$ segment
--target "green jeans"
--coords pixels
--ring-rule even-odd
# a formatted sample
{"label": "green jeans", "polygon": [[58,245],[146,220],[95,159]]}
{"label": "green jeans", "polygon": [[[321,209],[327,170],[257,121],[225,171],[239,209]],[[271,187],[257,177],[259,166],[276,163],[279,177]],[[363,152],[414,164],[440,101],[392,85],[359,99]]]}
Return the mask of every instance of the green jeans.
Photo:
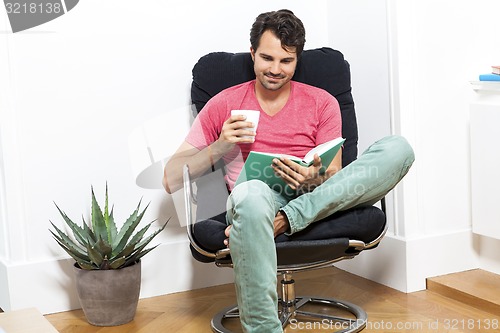
{"label": "green jeans", "polygon": [[280,209],[286,214],[290,224],[290,234],[300,231],[312,223],[339,211],[363,205],[372,205],[386,195],[406,175],[414,160],[414,152],[406,140],[399,136],[388,136],[374,143],[356,160],[338,172],[313,191],[294,198],[285,197],[272,190],[263,182],[254,180],[243,183],[235,187],[228,198],[226,219],[228,223],[233,225],[230,234],[231,255],[234,267],[237,302],[243,331],[247,333],[279,333],[283,331],[278,315],[277,274],[277,263],[274,239],[274,218]]}

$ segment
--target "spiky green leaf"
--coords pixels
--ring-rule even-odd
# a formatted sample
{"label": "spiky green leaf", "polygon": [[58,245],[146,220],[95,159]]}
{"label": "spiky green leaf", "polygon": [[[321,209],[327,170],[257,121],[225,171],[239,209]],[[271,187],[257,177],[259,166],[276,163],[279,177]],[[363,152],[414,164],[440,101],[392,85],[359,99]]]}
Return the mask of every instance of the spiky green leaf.
{"label": "spiky green leaf", "polygon": [[77,260],[77,264],[78,264],[80,268],[87,270],[98,270],[99,268],[93,265],[92,264],[92,263],[80,261]]}
{"label": "spiky green leaf", "polygon": [[[146,232],[149,228],[151,224],[150,222],[149,224],[144,227],[138,232],[134,235],[126,245],[124,249],[120,250],[122,251],[118,253],[112,253],[113,257],[118,257],[123,255],[128,256],[131,252],[130,248],[132,245],[133,249],[141,240]],[[113,250],[117,251],[120,249],[117,247]]]}
{"label": "spiky green leaf", "polygon": [[163,230],[169,222],[170,218],[169,218],[161,228],[160,228],[148,237],[142,241],[136,246],[136,250],[130,255],[126,262],[123,266],[126,267],[133,264],[133,263],[137,261],[152,250],[158,246],[159,245],[155,245],[154,247],[144,250],[145,248],[155,236]]}
{"label": "spiky green leaf", "polygon": [[63,219],[70,228],[71,229],[76,240],[84,247],[87,239],[87,232],[83,229],[81,228],[68,217],[65,212],[64,212],[54,203],[56,207]]}
{"label": "spiky green leaf", "polygon": [[87,250],[90,260],[98,266],[100,266],[101,265],[104,258],[101,253],[98,252],[94,246],[91,246],[90,243],[87,247]]}
{"label": "spiky green leaf", "polygon": [[94,233],[88,224],[85,220],[83,216],[82,215],[82,220],[83,230],[85,231],[87,239],[87,243],[94,243],[98,240],[97,239]]}
{"label": "spiky green leaf", "polygon": [[126,257],[124,256],[116,258],[114,261],[110,261],[109,266],[112,269],[116,269],[120,268],[124,265],[126,261]]}
{"label": "spiky green leaf", "polygon": [[[138,245],[140,244],[136,245],[134,251],[126,258],[127,260],[124,266],[126,266],[130,265],[137,260],[138,260],[137,258],[141,252],[143,252],[147,244]],[[142,243],[144,243],[143,241]]]}
{"label": "spiky green leaf", "polygon": [[79,260],[81,260],[88,261],[89,259],[87,254],[79,252],[79,251],[63,241],[63,240],[53,233],[52,232],[53,237],[56,241],[66,253],[67,253],[73,258],[78,261]]}
{"label": "spiky green leaf", "polygon": [[98,239],[100,240],[93,245],[94,249],[99,252],[103,258],[106,257],[110,258],[112,251],[112,247],[105,241],[101,239]]}
{"label": "spiky green leaf", "polygon": [[136,262],[145,255],[157,247],[159,245],[155,245],[154,247],[149,248],[145,250],[136,252],[134,255],[129,257],[123,266],[123,267],[127,267],[131,265]]}
{"label": "spiky green leaf", "polygon": [[67,247],[70,251],[76,255],[81,257],[84,258],[86,257],[85,251],[76,243],[63,232],[55,225],[51,222],[50,222],[56,231],[58,235],[57,235],[53,232],[50,230],[54,238]]}
{"label": "spiky green leaf", "polygon": [[151,222],[150,222],[139,231],[135,234],[133,236],[130,241],[131,242],[140,242],[143,238],[146,233],[150,227],[155,221],[155,220]]}
{"label": "spiky green leaf", "polygon": [[120,252],[124,249],[127,244],[129,239],[134,232],[137,227],[142,219],[149,205],[145,207],[143,211],[137,216],[140,205],[140,202],[139,205],[132,215],[130,216],[120,230],[115,241],[116,247],[115,245],[116,252]]}
{"label": "spiky green leaf", "polygon": [[94,191],[92,187],[91,192],[92,196],[91,215],[92,225],[92,229],[97,239],[101,238],[106,240],[108,239],[106,225],[102,211],[95,197]]}
{"label": "spiky green leaf", "polygon": [[[168,219],[166,223],[160,228],[143,240],[138,244],[138,247],[142,247],[143,248],[149,244],[151,240],[165,228],[168,223],[170,219]],[[153,223],[152,221],[150,224]]]}
{"label": "spiky green leaf", "polygon": [[117,230],[115,222],[113,216],[113,209],[111,209],[111,213],[109,213],[108,194],[108,185],[106,182],[105,197],[105,201],[104,220],[106,227],[107,233],[107,237],[106,239],[108,243],[113,244],[115,237],[116,239]]}
{"label": "spiky green leaf", "polygon": [[114,207],[112,207],[108,217],[107,227],[108,231],[108,242],[109,244],[113,244],[114,243],[118,233],[116,224],[114,219],[113,210],[114,212]]}
{"label": "spiky green leaf", "polygon": [[140,200],[139,203],[134,211],[129,217],[123,225],[117,235],[113,244],[113,247],[116,248],[119,244],[121,240],[124,236],[129,226],[137,219],[139,212],[140,207],[142,200]]}
{"label": "spiky green leaf", "polygon": [[139,242],[140,241],[135,241],[137,242],[129,242],[125,248],[120,252],[117,254],[111,255],[113,256],[109,259],[111,260],[114,260],[120,257],[127,257],[131,255],[136,249]]}

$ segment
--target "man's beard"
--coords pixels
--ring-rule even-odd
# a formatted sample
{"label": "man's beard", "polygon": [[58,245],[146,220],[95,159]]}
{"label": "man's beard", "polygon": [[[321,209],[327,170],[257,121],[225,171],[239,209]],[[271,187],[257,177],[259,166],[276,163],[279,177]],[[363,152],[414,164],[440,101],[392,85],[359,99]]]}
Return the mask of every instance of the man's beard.
{"label": "man's beard", "polygon": [[[268,73],[264,73],[260,81],[262,85],[263,86],[267,89],[273,91],[275,91],[281,89],[285,84],[289,82],[289,80],[283,80],[287,77],[286,76],[281,74],[275,75]],[[279,79],[279,81],[277,82],[271,82],[267,79]]]}

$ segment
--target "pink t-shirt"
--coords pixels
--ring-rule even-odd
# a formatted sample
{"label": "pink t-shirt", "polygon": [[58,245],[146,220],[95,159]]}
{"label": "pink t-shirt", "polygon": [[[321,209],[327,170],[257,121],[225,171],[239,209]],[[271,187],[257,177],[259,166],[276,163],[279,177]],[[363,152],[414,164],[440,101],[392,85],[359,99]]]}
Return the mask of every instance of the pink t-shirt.
{"label": "pink t-shirt", "polygon": [[201,150],[219,138],[223,124],[230,116],[231,110],[243,109],[252,110],[257,110],[261,112],[255,140],[252,144],[239,144],[228,154],[223,157],[226,167],[226,181],[228,186],[231,191],[250,151],[267,152],[289,154],[302,157],[311,149],[320,144],[336,138],[342,135],[342,127],[340,108],[336,99],[326,91],[312,86],[297,82],[291,80],[291,93],[288,100],[283,109],[273,116],[267,115],[260,106],[255,94],[255,79],[248,82],[228,88],[215,96],[206,104],[197,117],[186,139],[188,143]]}

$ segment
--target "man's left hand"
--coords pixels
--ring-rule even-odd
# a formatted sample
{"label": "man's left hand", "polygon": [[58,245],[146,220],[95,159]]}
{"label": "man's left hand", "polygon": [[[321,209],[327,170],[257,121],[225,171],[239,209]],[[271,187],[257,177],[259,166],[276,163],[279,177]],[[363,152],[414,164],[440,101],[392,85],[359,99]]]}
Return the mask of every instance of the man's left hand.
{"label": "man's left hand", "polygon": [[272,166],[276,174],[279,176],[294,190],[302,192],[310,192],[324,181],[324,168],[322,164],[321,159],[317,154],[315,154],[313,163],[310,167],[305,167],[287,158],[274,159]]}

